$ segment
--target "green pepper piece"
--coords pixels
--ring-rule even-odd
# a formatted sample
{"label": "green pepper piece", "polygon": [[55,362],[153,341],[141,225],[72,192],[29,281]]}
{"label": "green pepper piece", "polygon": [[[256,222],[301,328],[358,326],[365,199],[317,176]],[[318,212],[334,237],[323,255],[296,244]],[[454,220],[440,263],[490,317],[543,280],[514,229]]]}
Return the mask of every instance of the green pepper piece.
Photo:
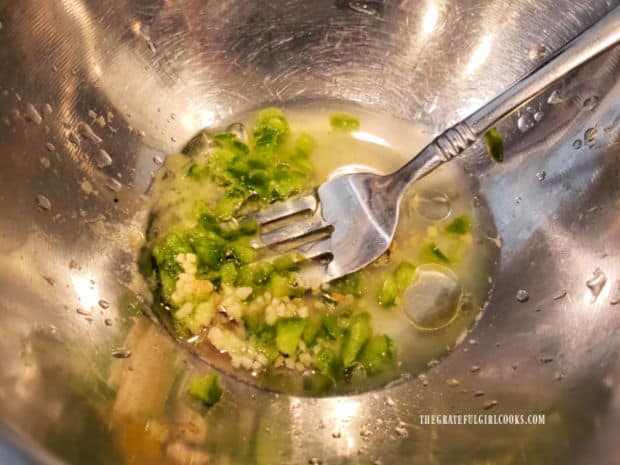
{"label": "green pepper piece", "polygon": [[350,325],[345,333],[342,350],[342,361],[345,368],[351,366],[364,346],[368,341],[372,335],[372,328],[370,322],[370,314],[365,312],[355,314],[351,319]]}
{"label": "green pepper piece", "polygon": [[239,244],[237,244],[232,247],[232,252],[233,256],[238,263],[243,265],[244,264],[252,263],[256,258],[257,254],[256,250],[251,247]]}
{"label": "green pepper piece", "polygon": [[294,194],[299,193],[305,186],[307,179],[307,174],[298,171],[288,170],[278,170],[273,174],[273,178],[270,182],[270,188],[272,195],[271,200],[282,200],[287,198]]}
{"label": "green pepper piece", "polygon": [[253,287],[260,286],[267,283],[273,272],[273,265],[266,262],[257,262],[245,265],[240,267],[236,283],[237,286],[248,286]]}
{"label": "green pepper piece", "polygon": [[493,127],[486,132],[484,136],[488,152],[492,159],[498,162],[502,162],[504,157],[504,153],[503,140],[501,135],[497,129]]}
{"label": "green pepper piece", "polygon": [[451,263],[449,259],[435,243],[429,243],[423,250],[421,254],[421,261],[428,263],[435,263],[446,264]]}
{"label": "green pepper piece", "polygon": [[462,235],[467,234],[470,230],[470,226],[471,228],[469,217],[466,215],[461,215],[453,220],[451,223],[446,226],[446,231],[450,233]]}
{"label": "green pepper piece", "polygon": [[315,358],[314,363],[318,370],[326,376],[335,381],[338,378],[341,371],[342,364],[339,358],[334,351],[328,348],[322,348],[319,352]]}
{"label": "green pepper piece", "polygon": [[357,272],[348,275],[335,281],[332,285],[336,291],[342,294],[347,295],[352,295],[358,298],[362,296],[365,290],[362,279],[361,273]]}
{"label": "green pepper piece", "polygon": [[404,261],[398,265],[395,271],[394,276],[395,281],[400,293],[403,292],[411,283],[415,275],[415,266],[408,262]]}
{"label": "green pepper piece", "polygon": [[360,123],[359,119],[351,115],[344,113],[331,113],[330,116],[330,124],[332,128],[339,129],[347,131],[357,131],[360,127]]}
{"label": "green pepper piece", "polygon": [[305,293],[305,289],[296,285],[293,276],[289,274],[284,274],[278,272],[271,274],[270,281],[270,286],[269,286],[271,294],[275,297],[295,297],[303,295]]}
{"label": "green pepper piece", "polygon": [[227,192],[219,201],[215,207],[214,212],[216,217],[221,220],[230,220],[241,207],[247,198],[246,194],[238,190],[233,190]]}
{"label": "green pepper piece", "polygon": [[340,319],[339,315],[331,313],[323,316],[322,323],[323,327],[326,331],[328,335],[334,339],[338,338],[343,333],[344,329]]}
{"label": "green pepper piece", "polygon": [[219,375],[215,374],[210,374],[210,375],[195,378],[190,381],[188,391],[191,396],[200,401],[206,406],[210,407],[217,403],[221,397],[222,393],[222,388],[220,384]]}
{"label": "green pepper piece", "polygon": [[200,264],[212,269],[219,269],[220,266],[225,257],[226,251],[226,243],[217,235],[208,231],[196,231],[190,239],[194,251],[198,257]]}
{"label": "green pepper piece", "polygon": [[393,305],[399,293],[399,287],[396,280],[393,276],[387,276],[382,283],[379,290],[377,298],[380,305],[386,307]]}
{"label": "green pepper piece", "polygon": [[299,262],[303,257],[300,256],[298,257],[291,253],[283,255],[278,257],[272,262],[276,270],[282,272],[296,270]]}
{"label": "green pepper piece", "polygon": [[306,322],[302,336],[304,343],[309,347],[313,346],[317,339],[320,334],[322,327],[322,323],[321,319],[317,318],[309,318]]}
{"label": "green pepper piece", "polygon": [[299,317],[291,317],[289,318],[281,318],[277,321],[276,328],[276,346],[281,353],[291,356],[295,354],[305,326],[305,320]]}
{"label": "green pepper piece", "polygon": [[385,369],[387,365],[391,364],[394,360],[395,352],[394,344],[391,338],[385,335],[378,335],[371,338],[360,353],[358,359],[359,362],[363,364],[369,374],[377,373]]}
{"label": "green pepper piece", "polygon": [[230,285],[234,285],[238,274],[237,268],[233,262],[227,262],[222,265],[220,269],[221,281],[223,284]]}
{"label": "green pepper piece", "polygon": [[268,108],[261,111],[258,118],[258,123],[254,133],[255,144],[256,148],[264,150],[272,150],[282,144],[289,131],[288,123],[282,111],[276,108]]}

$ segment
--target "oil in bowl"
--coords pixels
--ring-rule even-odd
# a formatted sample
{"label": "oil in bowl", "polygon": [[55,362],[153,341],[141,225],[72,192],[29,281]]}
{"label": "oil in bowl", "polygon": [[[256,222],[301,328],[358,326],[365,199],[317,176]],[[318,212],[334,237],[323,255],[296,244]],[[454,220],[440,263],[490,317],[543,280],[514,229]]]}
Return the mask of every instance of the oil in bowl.
{"label": "oil in bowl", "polygon": [[354,171],[389,173],[405,163],[428,139],[422,128],[403,121],[340,104],[313,102],[263,110],[240,115],[221,130],[201,131],[177,154],[170,155],[152,183],[147,240],[152,266],[146,273],[155,298],[155,313],[177,338],[215,368],[263,388],[297,394],[318,395],[366,391],[417,373],[450,350],[479,317],[489,296],[498,253],[491,217],[476,194],[475,178],[465,175],[457,164],[448,164],[412,186],[403,201],[396,236],[388,252],[365,269],[334,282],[317,286],[306,279],[327,260],[304,261],[295,252],[260,248],[255,240],[262,231],[253,219],[253,212],[302,192],[308,192],[327,179]]}

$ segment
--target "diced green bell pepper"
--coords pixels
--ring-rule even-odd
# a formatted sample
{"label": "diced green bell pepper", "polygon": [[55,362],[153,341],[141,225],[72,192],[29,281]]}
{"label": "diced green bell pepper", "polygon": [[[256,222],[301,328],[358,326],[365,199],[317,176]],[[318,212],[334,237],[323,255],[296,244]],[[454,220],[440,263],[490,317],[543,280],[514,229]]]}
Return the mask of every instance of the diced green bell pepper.
{"label": "diced green bell pepper", "polygon": [[291,356],[295,354],[305,326],[305,320],[299,317],[292,317],[288,318],[280,318],[276,324],[276,346],[281,353]]}
{"label": "diced green bell pepper", "polygon": [[358,361],[363,364],[369,374],[372,374],[381,371],[394,361],[395,352],[393,340],[385,335],[378,335],[371,338],[370,339],[362,350],[358,357]]}
{"label": "diced green bell pepper", "polygon": [[345,130],[346,131],[357,131],[360,127],[360,123],[359,119],[351,115],[344,113],[332,113],[330,116],[330,124],[332,128]]}
{"label": "diced green bell pepper", "polygon": [[393,276],[389,275],[383,281],[380,286],[377,298],[380,305],[386,307],[394,305],[395,301],[399,294],[399,287],[396,280]]}
{"label": "diced green bell pepper", "polygon": [[188,391],[191,396],[200,401],[206,406],[210,407],[217,403],[221,397],[222,393],[222,388],[220,384],[219,375],[215,374],[211,374],[206,376],[195,378],[190,381]]}
{"label": "diced green bell pepper", "polygon": [[364,346],[368,341],[372,335],[372,328],[370,322],[370,315],[365,312],[355,314],[351,319],[350,325],[345,332],[342,350],[342,361],[345,368],[351,366]]}
{"label": "diced green bell pepper", "polygon": [[461,215],[453,220],[453,221],[446,226],[446,231],[450,233],[462,235],[467,234],[470,230],[471,225],[468,215]]}

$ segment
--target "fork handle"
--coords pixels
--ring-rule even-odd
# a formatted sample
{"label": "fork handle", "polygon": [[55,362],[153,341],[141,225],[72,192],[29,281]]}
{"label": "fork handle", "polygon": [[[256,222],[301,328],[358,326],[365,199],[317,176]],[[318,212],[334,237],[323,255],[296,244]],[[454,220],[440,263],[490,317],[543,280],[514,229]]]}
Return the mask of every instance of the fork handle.
{"label": "fork handle", "polygon": [[437,137],[413,159],[392,174],[388,175],[390,184],[401,191],[405,189],[413,182],[429,173],[437,167],[457,156],[471,146],[499,120],[529,100],[537,96],[558,80],[584,63],[620,42],[620,6],[610,11],[607,15],[572,40],[538,68],[464,120]]}

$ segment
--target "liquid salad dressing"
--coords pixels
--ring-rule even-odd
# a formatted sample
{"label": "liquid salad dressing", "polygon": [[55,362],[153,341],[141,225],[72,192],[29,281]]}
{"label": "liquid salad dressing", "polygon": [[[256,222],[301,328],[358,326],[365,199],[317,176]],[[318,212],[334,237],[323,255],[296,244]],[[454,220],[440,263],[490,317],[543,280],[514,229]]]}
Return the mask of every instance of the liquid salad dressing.
{"label": "liquid salad dressing", "polygon": [[475,195],[475,183],[454,163],[446,165],[411,187],[403,200],[397,233],[389,252],[359,273],[314,289],[306,288],[300,274],[305,268],[321,264],[300,262],[295,254],[285,254],[274,262],[272,255],[251,247],[259,229],[248,213],[316,186],[326,179],[356,170],[390,173],[407,161],[407,154],[415,154],[428,137],[415,125],[353,108],[315,103],[274,109],[239,116],[227,129],[201,132],[180,153],[170,155],[156,177],[151,192],[151,212],[147,236],[153,267],[147,274],[157,302],[156,313],[176,335],[213,366],[265,388],[311,394],[363,391],[418,372],[449,351],[474,323],[488,299],[498,252],[488,214]]}

